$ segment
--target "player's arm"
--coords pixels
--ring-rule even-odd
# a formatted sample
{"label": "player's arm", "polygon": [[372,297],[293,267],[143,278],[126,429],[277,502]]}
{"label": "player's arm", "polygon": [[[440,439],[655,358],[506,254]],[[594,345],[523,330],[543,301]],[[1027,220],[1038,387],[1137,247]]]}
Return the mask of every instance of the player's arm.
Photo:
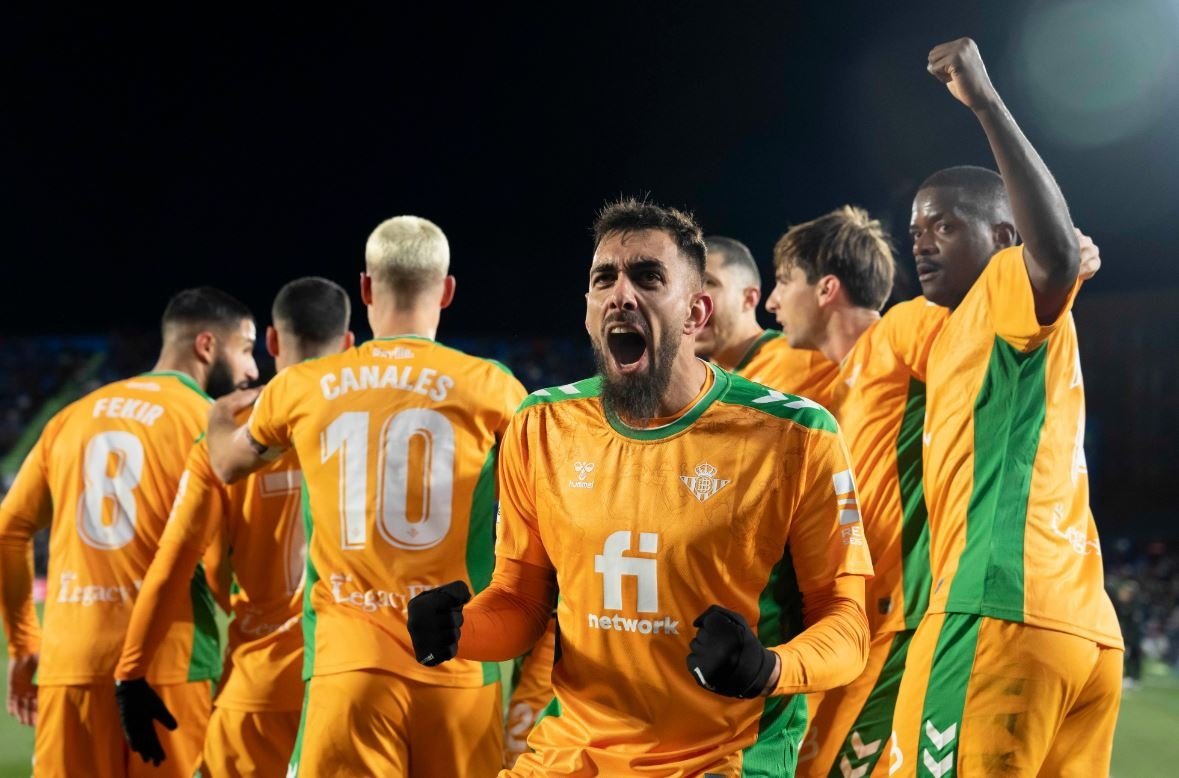
{"label": "player's arm", "polygon": [[528,650],[544,632],[555,601],[556,574],[540,539],[527,462],[528,449],[520,414],[507,429],[501,450],[499,474],[500,514],[496,544],[496,565],[490,585],[471,601],[469,590],[464,582],[454,582],[421,594],[411,600],[408,607],[408,627],[418,661],[430,667],[455,657],[484,661],[502,661],[512,659]]}
{"label": "player's arm", "polygon": [[864,603],[865,578],[872,573],[847,455],[839,435],[816,430],[812,431],[801,471],[802,492],[794,508],[788,540],[795,574],[803,599],[805,629],[789,642],[768,648],[762,645],[742,615],[717,605],[711,606],[693,622],[697,630],[688,659],[688,670],[702,686],[723,695],[742,698],[822,691],[849,683],[861,673],[867,660],[869,633]]}
{"label": "player's arm", "polygon": [[1050,171],[1018,126],[991,82],[976,44],[968,37],[935,46],[929,54],[927,70],[947,86],[952,95],[975,113],[987,137],[1011,202],[1016,229],[1024,244],[1024,259],[1034,295],[1036,315],[1041,324],[1051,323],[1059,317],[1075,285],[1079,270],[1078,243],[1065,199]]}
{"label": "player's arm", "polygon": [[172,625],[185,614],[183,604],[189,602],[189,588],[202,554],[212,541],[226,513],[228,499],[224,488],[209,466],[207,448],[198,443],[189,454],[173,507],[155,555],[147,570],[133,607],[121,655],[115,671],[116,695],[122,727],[130,748],[144,760],[157,765],[167,757],[155,729],[156,720],[169,729],[176,729],[176,720],[146,678],[148,669]]}
{"label": "player's arm", "polygon": [[236,416],[258,399],[261,390],[255,388],[236,391],[216,401],[209,410],[207,436],[211,463],[214,473],[226,484],[239,480],[281,454],[285,447],[269,445],[255,437],[252,430],[254,419],[239,426]]}
{"label": "player's arm", "polygon": [[8,643],[8,686],[7,711],[24,725],[36,725],[37,695],[33,679],[38,663],[40,644],[40,632],[32,597],[32,585],[34,576],[32,538],[35,533],[50,524],[52,516],[52,503],[47,474],[46,433],[43,434],[26,457],[11,489],[0,504],[0,611]]}

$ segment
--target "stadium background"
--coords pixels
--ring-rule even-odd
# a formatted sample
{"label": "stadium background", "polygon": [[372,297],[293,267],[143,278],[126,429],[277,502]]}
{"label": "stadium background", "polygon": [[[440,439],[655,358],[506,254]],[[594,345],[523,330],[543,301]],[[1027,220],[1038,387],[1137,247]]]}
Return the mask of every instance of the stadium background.
{"label": "stadium background", "polygon": [[[848,201],[865,206],[891,228],[902,268],[909,270],[908,204],[921,177],[945,164],[994,164],[974,121],[924,71],[925,54],[933,44],[963,35],[975,37],[1000,91],[1062,185],[1076,223],[1098,241],[1105,265],[1075,306],[1088,400],[1086,448],[1108,579],[1132,653],[1114,757],[1114,776],[1172,776],[1179,748],[1179,516],[1172,495],[1179,459],[1179,238],[1174,228],[1179,202],[1178,0],[1118,2],[914,4],[600,4],[534,11],[383,8],[372,4],[333,10],[241,9],[197,16],[176,10],[132,15],[106,9],[5,12],[3,265],[16,280],[0,308],[0,484],[6,486],[45,420],[66,402],[101,383],[149,368],[159,345],[155,325],[167,296],[185,286],[213,283],[246,300],[263,324],[276,288],[300,274],[325,275],[354,290],[364,238],[375,223],[394,213],[418,213],[439,223],[450,237],[459,295],[438,336],[450,344],[509,363],[529,389],[584,376],[591,369],[581,320],[592,213],[607,197],[637,193],[693,209],[707,231],[745,240],[769,277],[769,248],[785,228]],[[0,719],[0,776],[26,774],[32,731]],[[894,297],[903,300],[917,292],[910,271]],[[366,336],[363,310],[354,294],[356,334]]]}

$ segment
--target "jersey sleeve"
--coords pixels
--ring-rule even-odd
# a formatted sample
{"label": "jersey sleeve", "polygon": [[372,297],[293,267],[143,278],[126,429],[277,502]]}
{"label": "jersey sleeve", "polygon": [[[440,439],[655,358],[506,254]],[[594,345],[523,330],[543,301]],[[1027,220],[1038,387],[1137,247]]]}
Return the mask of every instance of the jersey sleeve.
{"label": "jersey sleeve", "polygon": [[840,434],[821,431],[812,431],[805,452],[800,489],[790,527],[788,540],[799,588],[804,596],[829,585],[836,577],[846,575],[872,576],[873,570],[857,499],[854,476],[847,451]]}
{"label": "jersey sleeve", "polygon": [[0,610],[8,643],[8,654],[13,657],[39,653],[40,631],[32,599],[33,567],[32,537],[39,530],[49,525],[52,517],[52,502],[48,477],[48,438],[54,425],[52,420],[25,459],[11,489],[0,504]]}
{"label": "jersey sleeve", "polygon": [[282,450],[290,447],[292,443],[291,415],[292,403],[298,394],[291,385],[294,378],[292,372],[288,369],[280,372],[266,386],[257,400],[247,423],[247,430],[253,440],[269,449]]}
{"label": "jersey sleeve", "polygon": [[119,679],[144,678],[156,651],[165,638],[172,623],[183,616],[191,580],[200,559],[216,534],[217,527],[224,522],[228,504],[226,489],[212,471],[208,459],[207,446],[203,440],[191,449],[173,507],[156,553],[147,571],[133,607],[121,657],[114,676]]}
{"label": "jersey sleeve", "polygon": [[499,487],[500,501],[496,529],[496,556],[505,558],[552,570],[553,566],[540,536],[533,481],[529,468],[530,444],[528,429],[536,414],[525,412],[516,415],[507,428],[500,452],[499,471]]}
{"label": "jersey sleeve", "polygon": [[1034,292],[1026,267],[1022,245],[1002,250],[990,260],[980,279],[984,286],[986,304],[990,320],[996,334],[1021,352],[1031,351],[1045,341],[1067,319],[1082,281],[1077,279],[1055,319],[1047,324],[1041,324],[1037,319]]}
{"label": "jersey sleeve", "polygon": [[899,363],[905,366],[913,376],[922,381],[926,380],[929,356],[936,338],[948,316],[949,310],[920,298],[898,304],[888,311],[879,324],[889,347]]}

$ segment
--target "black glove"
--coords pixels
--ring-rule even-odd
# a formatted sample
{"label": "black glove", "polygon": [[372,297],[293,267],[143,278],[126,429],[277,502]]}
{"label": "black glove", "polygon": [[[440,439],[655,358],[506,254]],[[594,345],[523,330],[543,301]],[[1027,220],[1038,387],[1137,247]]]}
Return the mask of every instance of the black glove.
{"label": "black glove", "polygon": [[425,666],[435,666],[451,659],[456,655],[460,629],[463,623],[462,608],[472,598],[467,585],[461,581],[455,581],[424,592],[412,598],[408,604],[408,628],[417,661]]}
{"label": "black glove", "polygon": [[725,696],[747,699],[760,696],[766,686],[775,665],[774,654],[762,645],[744,618],[738,613],[713,604],[692,622],[699,629],[690,644],[691,653],[687,657],[688,670],[700,685],[709,690]]}
{"label": "black glove", "polygon": [[144,762],[150,761],[157,767],[166,757],[154,726],[154,721],[159,721],[167,730],[175,730],[178,726],[176,721],[159,696],[144,678],[116,682],[116,698],[123,730],[130,749],[140,755]]}

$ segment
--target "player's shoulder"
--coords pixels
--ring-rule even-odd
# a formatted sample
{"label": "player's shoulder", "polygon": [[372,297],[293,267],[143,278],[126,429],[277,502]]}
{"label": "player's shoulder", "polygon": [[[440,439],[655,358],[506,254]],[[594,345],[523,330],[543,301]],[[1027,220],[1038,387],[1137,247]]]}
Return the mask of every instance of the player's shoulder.
{"label": "player's shoulder", "polygon": [[601,378],[596,376],[570,383],[538,389],[527,396],[517,410],[517,415],[532,409],[550,409],[557,410],[569,407],[579,402],[592,401],[601,396]]}
{"label": "player's shoulder", "polygon": [[833,433],[838,432],[838,426],[832,414],[822,405],[807,398],[782,392],[727,371],[719,371],[717,379],[726,383],[717,399],[718,403],[757,418],[767,416],[789,422],[805,429]]}
{"label": "player's shoulder", "polygon": [[888,326],[896,326],[923,320],[937,320],[944,319],[949,313],[948,309],[938,305],[920,295],[914,298],[894,304],[882,315],[882,321]]}
{"label": "player's shoulder", "polygon": [[498,360],[469,353],[457,347],[434,340],[432,344],[439,358],[446,361],[452,361],[457,365],[467,370],[484,375],[491,380],[516,382],[517,380],[511,369],[504,363]]}

